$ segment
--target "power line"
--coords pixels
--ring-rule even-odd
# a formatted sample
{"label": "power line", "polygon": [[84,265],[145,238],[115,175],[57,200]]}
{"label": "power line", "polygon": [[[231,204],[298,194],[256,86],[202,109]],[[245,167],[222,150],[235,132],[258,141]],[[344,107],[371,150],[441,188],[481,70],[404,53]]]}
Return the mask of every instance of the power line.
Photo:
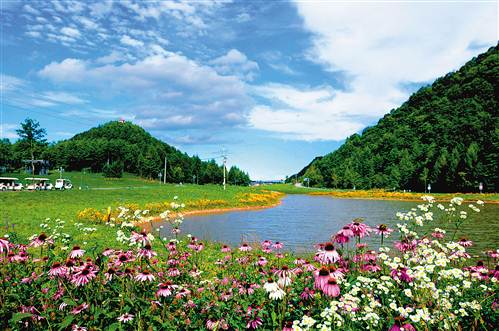
{"label": "power line", "polygon": [[82,122],[81,118],[80,120],[70,119],[63,116],[57,115],[52,114],[54,113],[49,113],[42,111],[38,109],[28,109],[16,106],[9,105],[9,107],[15,109],[27,112],[27,113],[32,112],[37,113],[43,115],[61,120],[62,120],[73,123],[77,123],[83,125],[95,125],[95,122],[94,122],[83,120],[85,122]]}

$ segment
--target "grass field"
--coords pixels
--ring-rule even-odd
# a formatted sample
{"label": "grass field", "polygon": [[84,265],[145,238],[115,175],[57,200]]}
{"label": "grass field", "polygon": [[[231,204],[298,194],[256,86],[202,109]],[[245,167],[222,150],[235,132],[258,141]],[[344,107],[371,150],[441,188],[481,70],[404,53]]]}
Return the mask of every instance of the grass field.
{"label": "grass field", "polygon": [[[12,224],[16,233],[23,239],[41,231],[39,226],[46,218],[59,219],[69,222],[82,222],[98,229],[91,234],[75,232],[70,233],[76,240],[85,239],[94,241],[99,245],[104,245],[114,238],[116,231],[103,225],[102,217],[110,206],[115,213],[116,207],[126,205],[136,209],[149,209],[154,216],[169,208],[169,204],[176,195],[179,203],[185,203],[185,211],[240,208],[263,206],[271,206],[277,204],[282,195],[270,192],[276,191],[288,194],[312,194],[329,195],[342,198],[357,198],[419,200],[423,194],[376,191],[355,191],[333,190],[299,187],[288,184],[279,184],[248,187],[228,186],[225,192],[221,185],[161,184],[157,181],[145,180],[129,174],[119,179],[106,179],[100,174],[69,172],[62,177],[71,179],[75,189],[67,191],[40,191],[0,192],[0,225],[4,227],[0,234],[12,231]],[[498,194],[465,194],[460,196],[470,200],[499,201]],[[54,182],[59,176],[57,171],[46,176]],[[22,180],[30,175],[10,174],[3,176],[14,176]],[[447,199],[454,195],[431,194],[438,198]],[[85,215],[80,212],[89,209]],[[11,225],[7,231],[6,224]],[[84,222],[93,219],[93,222]]]}
{"label": "grass field", "polygon": [[[140,209],[163,210],[168,208],[169,203],[177,196],[178,202],[186,204],[185,211],[224,208],[233,208],[259,206],[269,206],[278,203],[280,195],[265,192],[264,188],[228,186],[226,192],[221,185],[191,185],[161,184],[157,181],[149,181],[128,174],[120,179],[105,179],[99,174],[65,173],[63,177],[71,179],[75,187],[71,190],[61,191],[40,191],[0,192],[0,224],[5,228],[6,224],[14,225],[15,232],[22,238],[26,238],[33,234],[41,232],[39,226],[47,217],[54,219],[58,218],[67,222],[79,222],[77,215],[86,208],[91,208],[104,213],[108,207],[114,208],[125,205],[132,205]],[[103,244],[108,241],[110,236],[114,239],[116,231],[96,222],[88,225],[98,228],[89,238]],[[58,173],[45,176],[54,180],[60,177]],[[3,175],[12,176],[22,179],[29,176],[17,174]],[[80,179],[87,188],[79,190]],[[70,233],[77,239],[82,239],[79,233]],[[88,234],[81,234],[88,239]]]}

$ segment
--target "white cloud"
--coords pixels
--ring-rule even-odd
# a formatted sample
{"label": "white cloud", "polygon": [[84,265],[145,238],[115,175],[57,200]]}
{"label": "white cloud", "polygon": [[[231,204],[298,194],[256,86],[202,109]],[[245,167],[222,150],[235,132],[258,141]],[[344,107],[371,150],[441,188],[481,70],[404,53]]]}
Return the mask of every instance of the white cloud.
{"label": "white cloud", "polygon": [[122,44],[129,46],[136,47],[140,47],[144,46],[144,43],[141,41],[134,39],[127,35],[124,35],[120,40]]}
{"label": "white cloud", "polygon": [[259,70],[259,67],[257,63],[248,59],[246,55],[236,49],[230,49],[226,54],[215,59],[210,62],[219,73],[224,74],[233,74],[237,75],[242,78],[250,80],[254,79],[255,72]]}
{"label": "white cloud", "polygon": [[[250,121],[254,127],[283,134],[288,138],[311,140],[339,140],[360,129],[374,118],[379,117],[406,100],[408,92],[401,87],[404,83],[429,81],[458,68],[468,60],[497,43],[497,30],[496,3],[433,3],[401,2],[385,3],[311,2],[298,1],[296,5],[298,12],[303,19],[305,28],[313,33],[313,47],[308,50],[308,58],[323,65],[329,71],[344,71],[352,79],[347,83],[348,89],[336,91],[326,87],[317,88],[312,91],[292,86],[266,86],[255,92],[277,104],[271,108],[261,106],[254,109],[250,116]],[[483,45],[480,49],[469,45]]]}
{"label": "white cloud", "polygon": [[81,36],[80,32],[77,29],[69,27],[63,27],[60,32],[67,36],[73,38],[77,38]]}
{"label": "white cloud", "polygon": [[99,26],[98,24],[91,20],[85,17],[81,16],[76,16],[75,19],[77,21],[81,24],[87,29],[94,30],[98,28]]}
{"label": "white cloud", "polygon": [[7,123],[0,123],[0,139],[15,139],[19,138],[15,130],[19,128],[19,125],[15,124]]}
{"label": "white cloud", "polygon": [[69,93],[64,92],[48,91],[49,92],[45,92],[41,95],[46,99],[57,103],[72,104],[83,104],[87,102],[87,101],[79,97]]}
{"label": "white cloud", "polygon": [[240,14],[236,16],[236,20],[238,23],[242,23],[247,22],[251,20],[251,16],[247,13],[240,13]]}
{"label": "white cloud", "polygon": [[[133,63],[111,64],[101,64],[77,59],[66,59],[60,62],[52,62],[37,73],[42,77],[60,83],[76,83],[98,89],[105,87],[107,96],[112,97],[119,95],[125,95],[132,98],[138,106],[131,111],[136,114],[135,121],[151,128],[193,127],[198,128],[208,125],[215,126],[235,126],[245,123],[248,110],[251,101],[246,91],[246,85],[238,77],[231,75],[221,75],[209,66],[200,64],[182,55],[165,51],[165,53],[152,55],[146,57]],[[168,107],[163,106],[167,100]]]}
{"label": "white cloud", "polygon": [[124,54],[118,51],[114,50],[112,52],[107,55],[100,57],[96,59],[96,63],[101,64],[110,64],[121,61],[126,60],[127,58]]}
{"label": "white cloud", "polygon": [[39,15],[41,14],[40,11],[34,8],[28,4],[26,4],[23,6],[23,10],[28,13],[35,15]]}
{"label": "white cloud", "polygon": [[72,82],[76,82],[80,81],[83,76],[86,72],[86,63],[83,61],[78,59],[68,58],[59,63],[57,62],[53,62],[43,68],[38,74],[42,77],[49,78],[55,81],[61,82],[65,81]]}

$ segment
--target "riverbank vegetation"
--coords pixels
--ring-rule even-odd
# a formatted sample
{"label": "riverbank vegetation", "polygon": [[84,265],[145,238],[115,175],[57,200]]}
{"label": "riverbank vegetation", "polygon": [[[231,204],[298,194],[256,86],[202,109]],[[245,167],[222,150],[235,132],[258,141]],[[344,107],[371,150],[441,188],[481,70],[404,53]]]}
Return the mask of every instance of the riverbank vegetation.
{"label": "riverbank vegetation", "polygon": [[323,157],[319,157],[297,174],[287,178],[291,182],[298,176],[301,182],[307,177],[311,186],[351,189],[355,187],[360,189],[383,188],[393,190],[409,190],[423,192],[429,183],[433,192],[477,192],[481,182],[485,192],[498,192],[499,156],[498,131],[499,121],[497,110],[499,106],[498,93],[499,47],[495,46],[485,53],[471,60],[459,70],[436,80],[432,85],[423,87],[409,98],[406,102],[383,117],[375,126],[367,128],[360,134],[354,134],[337,150]]}
{"label": "riverbank vegetation", "polygon": [[[393,230],[382,224],[367,224],[355,219],[338,232],[331,234],[331,242],[318,244],[315,256],[298,256],[287,253],[281,242],[243,242],[236,247],[206,242],[196,238],[182,235],[181,202],[173,200],[161,216],[173,228],[170,235],[159,237],[153,223],[149,224],[152,231],[148,233],[140,230],[148,216],[146,211],[121,208],[118,217],[109,219],[104,226],[109,229],[107,248],[99,247],[92,240],[95,229],[91,223],[74,223],[53,219],[44,220],[39,226],[30,228],[30,238],[0,230],[0,327],[5,330],[24,329],[48,330],[149,329],[214,330],[247,329],[276,330],[327,330],[331,329],[414,330],[439,329],[493,330],[497,324],[497,295],[499,272],[496,266],[499,251],[485,252],[483,262],[471,261],[466,249],[473,242],[455,237],[460,224],[466,221],[468,214],[481,211],[482,201],[466,205],[461,198],[454,198],[449,203],[439,204],[430,197],[425,197],[425,202],[408,213],[398,213],[399,223]],[[379,250],[372,250],[364,240],[369,236],[375,237],[382,243]],[[73,226],[86,235],[81,241],[70,235]],[[389,247],[382,244],[388,235],[396,238],[394,245]],[[435,210],[445,213],[445,217],[437,220]]]}

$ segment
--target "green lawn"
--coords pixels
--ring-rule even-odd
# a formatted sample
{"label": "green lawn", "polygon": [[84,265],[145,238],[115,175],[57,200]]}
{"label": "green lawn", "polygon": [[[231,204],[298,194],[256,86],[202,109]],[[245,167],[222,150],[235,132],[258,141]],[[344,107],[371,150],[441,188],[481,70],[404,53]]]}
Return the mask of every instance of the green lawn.
{"label": "green lawn", "polygon": [[[23,239],[41,231],[39,224],[44,222],[46,218],[54,219],[58,218],[70,223],[78,222],[77,216],[79,212],[87,208],[92,208],[103,211],[110,207],[114,208],[126,204],[135,204],[144,209],[149,204],[170,203],[176,195],[179,202],[186,204],[186,210],[240,207],[262,205],[269,205],[275,203],[275,198],[264,200],[258,199],[264,188],[228,186],[226,192],[221,185],[193,185],[161,184],[157,181],[145,180],[129,174],[120,179],[106,179],[100,174],[65,173],[63,177],[71,179],[75,187],[71,190],[61,191],[40,191],[0,192],[0,235],[5,233],[5,224],[14,224],[15,232]],[[90,239],[104,244],[115,237],[116,230],[98,223],[87,224],[98,228],[97,232],[91,234]],[[89,235],[74,232],[70,234],[77,239],[89,240]],[[13,176],[22,179],[30,175],[9,174],[4,176]],[[59,178],[58,172],[45,176],[52,179]],[[85,189],[79,190],[81,178],[84,185]],[[247,196],[251,194],[256,196]]]}

